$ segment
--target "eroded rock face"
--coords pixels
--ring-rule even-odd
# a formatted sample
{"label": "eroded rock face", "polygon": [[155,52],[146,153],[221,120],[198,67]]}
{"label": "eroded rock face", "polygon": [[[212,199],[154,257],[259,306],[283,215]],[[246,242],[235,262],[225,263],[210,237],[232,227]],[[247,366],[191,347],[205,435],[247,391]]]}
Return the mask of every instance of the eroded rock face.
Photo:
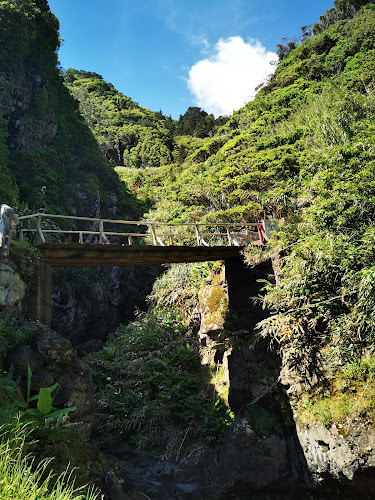
{"label": "eroded rock face", "polygon": [[5,366],[9,369],[12,365],[16,375],[21,376],[21,387],[26,388],[27,366],[32,368],[32,390],[36,393],[43,387],[48,387],[56,383],[60,383],[60,388],[54,400],[54,406],[65,407],[77,406],[77,411],[71,414],[70,420],[76,423],[82,437],[87,438],[90,433],[94,417],[93,407],[94,401],[93,383],[90,371],[83,368],[77,357],[77,353],[73,348],[71,342],[46,326],[37,322],[24,322],[21,326],[26,327],[29,333],[27,344],[20,344],[8,352],[5,361]]}
{"label": "eroded rock face", "polygon": [[212,494],[210,465],[214,459],[213,455],[209,452],[197,457],[182,460],[177,463],[173,460],[169,460],[159,461],[152,457],[132,457],[128,449],[123,449],[123,453],[119,447],[112,452],[119,458],[119,464],[127,480],[127,483],[132,491],[130,498],[138,499],[145,495],[154,500],[199,500],[203,498],[208,498]]}
{"label": "eroded rock face", "polygon": [[[322,422],[312,420],[308,423],[302,422],[297,412],[294,418],[298,439],[303,451],[308,468],[312,476],[315,485],[320,486],[320,491],[325,491],[327,487],[339,494],[344,491],[348,498],[372,498],[375,494],[375,429],[368,423],[353,421],[342,424],[334,424],[327,428]],[[317,385],[321,384],[328,370],[327,361],[323,355],[319,356],[311,367],[301,373],[291,367],[289,352],[284,353],[280,377],[281,383],[284,387],[289,398],[296,401],[304,394],[313,394]]]}
{"label": "eroded rock face", "polygon": [[24,296],[26,291],[26,285],[19,274],[16,271],[8,262],[2,261],[4,262],[0,262],[0,310],[5,311],[14,310],[16,306],[20,303]]}
{"label": "eroded rock face", "polygon": [[132,319],[136,309],[146,310],[146,297],[151,291],[154,280],[161,271],[161,266],[128,266],[116,267],[81,269],[77,269],[65,276],[53,274],[52,312],[52,327],[62,335],[70,339],[74,346],[83,354],[97,349],[98,345],[90,341],[105,341],[109,333],[115,330],[119,323],[126,323]]}
{"label": "eroded rock face", "polygon": [[[235,413],[236,417],[215,459],[216,466],[210,469],[210,486],[212,493],[224,498],[252,493],[298,490],[313,485],[297,436],[287,395],[279,382],[281,363],[280,359],[275,353],[271,353],[263,342],[254,342],[253,327],[259,315],[259,305],[247,314],[248,328],[234,333],[225,329],[228,299],[228,289],[225,271],[223,267],[199,293],[199,305],[194,312],[191,322],[191,332],[196,331],[201,345],[202,363],[216,366],[216,372],[222,373],[213,383],[217,392],[222,395],[228,393],[227,401],[231,410]],[[236,302],[251,308],[252,303],[247,296],[242,300],[235,296]],[[258,278],[257,273],[253,273],[253,281]],[[197,319],[201,320],[198,330]]]}
{"label": "eroded rock face", "polygon": [[215,332],[219,333],[224,327],[226,316],[228,301],[228,295],[225,280],[224,268],[222,268],[221,272],[213,277],[212,282],[202,287],[199,293],[199,305],[201,313],[201,320],[199,334],[204,335],[210,333],[211,335]]}
{"label": "eroded rock face", "polygon": [[[344,433],[335,425],[328,429],[320,422],[313,422],[308,425],[303,425],[297,417],[296,422],[298,436],[308,464],[309,468],[313,475],[315,481],[320,484],[330,476],[338,481],[353,480],[356,474],[375,467],[375,429],[368,428],[365,424],[353,424],[350,433]],[[371,485],[375,489],[375,483]]]}
{"label": "eroded rock face", "polygon": [[43,114],[38,119],[34,116],[32,120],[29,115],[32,105],[34,96],[39,94],[39,99],[46,101],[50,99],[51,88],[46,75],[36,71],[29,67],[26,71],[17,73],[0,71],[0,81],[7,90],[1,94],[0,103],[0,114],[4,116],[9,122],[9,148],[14,149],[29,150],[46,145],[55,135],[57,130],[57,125],[56,110],[51,106],[45,106]]}
{"label": "eroded rock face", "polygon": [[[286,488],[289,480],[297,482],[301,479],[291,466],[291,457],[288,451],[288,441],[282,434],[275,431],[263,436],[253,429],[249,418],[244,417],[237,420],[233,423],[219,454],[219,463],[213,474],[213,486],[216,494],[225,493],[232,490],[243,491],[250,491],[271,490],[282,487]],[[293,457],[297,462],[299,457]]]}

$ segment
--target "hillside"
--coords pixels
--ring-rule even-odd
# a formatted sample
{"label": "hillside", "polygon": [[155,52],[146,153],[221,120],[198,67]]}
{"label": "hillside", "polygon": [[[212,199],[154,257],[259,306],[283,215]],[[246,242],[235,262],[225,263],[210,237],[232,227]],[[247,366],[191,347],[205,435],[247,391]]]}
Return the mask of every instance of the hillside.
{"label": "hillside", "polygon": [[114,214],[117,207],[125,214],[136,213],[136,208],[131,196],[127,194],[110,167],[104,162],[95,138],[79,113],[77,104],[64,85],[57,64],[57,53],[60,43],[58,30],[59,22],[51,12],[46,0],[11,0],[0,3],[0,87],[0,195],[2,203],[26,206],[33,210],[45,209],[51,211],[96,215],[102,211]]}
{"label": "hillside", "polygon": [[170,129],[173,121],[165,117],[160,113],[154,113],[140,106],[129,98],[121,94],[110,84],[104,81],[100,75],[83,71],[69,69],[64,74],[64,80],[75,99],[79,101],[81,111],[87,123],[97,139],[103,154],[107,161],[114,165],[123,165],[136,167],[157,166],[164,165],[171,162],[172,139]]}
{"label": "hillside", "polygon": [[[248,263],[252,266],[276,252],[282,256],[278,286],[266,282],[263,306],[271,310],[271,316],[260,325],[260,333],[285,354],[290,367],[297,368],[305,376],[324,364],[327,378],[341,380],[339,365],[354,363],[359,366],[355,376],[357,394],[365,387],[372,375],[375,315],[374,286],[375,235],[373,224],[375,216],[375,120],[375,7],[372,2],[336,2],[334,8],[326,12],[300,43],[279,51],[281,60],[274,75],[257,94],[255,100],[233,114],[229,121],[183,161],[155,169],[124,169],[122,174],[132,191],[143,200],[153,202],[154,208],[145,216],[149,220],[182,221],[257,221],[265,216],[285,220],[278,233],[274,233],[264,252],[249,248],[247,254]],[[340,383],[330,388],[321,400],[297,399],[297,412],[329,423],[342,421],[352,412],[360,418],[373,420],[374,400],[366,398],[353,409],[356,399],[341,399]]]}
{"label": "hillside", "polygon": [[[273,238],[263,256],[249,248],[248,261],[254,263],[286,248],[290,249],[284,257],[278,288],[268,284],[264,305],[277,313],[263,324],[262,334],[299,350],[296,361],[305,363],[308,370],[316,353],[336,340],[334,352],[347,360],[362,353],[362,349],[373,345],[375,307],[368,287],[372,281],[375,250],[373,227],[375,203],[374,193],[375,145],[374,115],[375,111],[375,2],[336,0],[334,8],[328,10],[312,28],[304,28],[300,41],[279,46],[279,64],[273,76],[263,86],[254,100],[238,111],[224,124],[203,138],[196,134],[178,137],[173,131],[184,129],[134,104],[95,75],[71,71],[66,75],[73,93],[87,93],[81,103],[88,114],[93,131],[111,130],[110,136],[140,130],[133,115],[139,116],[151,137],[158,132],[155,148],[167,147],[168,155],[159,157],[159,162],[142,168],[142,162],[116,169],[137,197],[152,206],[145,219],[173,222],[198,221],[257,221],[265,216],[285,219],[286,223]],[[163,141],[167,137],[181,146],[186,137],[184,153],[180,155]],[[113,114],[122,122],[116,130]],[[122,103],[115,112],[113,107],[116,100]],[[130,154],[137,154],[138,144]]]}
{"label": "hillside", "polygon": [[209,115],[198,107],[192,107],[176,121],[169,117],[164,116],[162,112],[153,112],[139,105],[130,98],[117,91],[112,84],[106,82],[101,75],[81,70],[69,69],[64,72],[64,81],[74,98],[78,100],[82,115],[97,139],[104,156],[109,163],[115,166],[138,168],[153,167],[158,167],[169,164],[177,157],[184,159],[188,148],[195,149],[205,141],[199,140],[209,136],[219,124],[225,122],[226,118],[215,119],[213,115]]}
{"label": "hillside", "polygon": [[[120,175],[130,176],[132,189],[134,193],[140,183],[137,176],[142,176],[145,169],[150,169],[158,176],[165,171],[158,168],[183,162],[187,156],[204,145],[211,136],[215,134],[219,127],[228,121],[229,117],[220,117],[216,119],[198,107],[191,107],[177,120],[164,116],[162,112],[153,112],[141,106],[117,90],[100,75],[81,70],[69,69],[63,73],[64,80],[72,95],[79,103],[80,110],[87,124],[90,128],[98,142],[102,153],[107,162],[116,168]],[[142,201],[152,201],[149,197],[145,196]]]}
{"label": "hillside", "polygon": [[[128,186],[141,198],[153,198],[158,209],[150,215],[155,219],[163,218],[166,205],[173,206],[172,217],[178,212],[178,219],[236,220],[257,221],[264,213],[278,217],[294,214],[307,194],[302,192],[306,175],[313,176],[323,165],[330,168],[324,161],[355,161],[364,169],[371,155],[372,127],[371,103],[374,77],[374,13],[370,5],[367,10],[352,19],[342,20],[330,26],[324,31],[307,39],[290,53],[279,65],[272,79],[259,91],[255,100],[234,114],[215,136],[207,140],[203,146],[194,150],[185,161],[165,167],[162,173],[156,170],[130,171],[125,177],[132,183]],[[369,133],[363,133],[368,124]]]}

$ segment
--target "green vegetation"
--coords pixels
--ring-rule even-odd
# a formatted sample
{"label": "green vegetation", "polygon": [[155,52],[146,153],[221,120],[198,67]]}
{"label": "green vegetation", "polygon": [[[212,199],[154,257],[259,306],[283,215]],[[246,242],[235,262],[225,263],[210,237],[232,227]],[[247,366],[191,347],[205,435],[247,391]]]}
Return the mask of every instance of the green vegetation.
{"label": "green vegetation", "polygon": [[[40,435],[50,435],[56,432],[64,423],[65,416],[77,409],[76,407],[57,409],[53,407],[52,403],[60,387],[57,382],[53,386],[39,389],[39,393],[35,396],[31,396],[31,386],[32,372],[30,366],[28,366],[27,388],[26,397],[15,384],[4,386],[8,395],[21,410],[20,415],[20,421],[29,423],[31,427]],[[33,408],[32,402],[36,400],[36,408]]]}
{"label": "green vegetation", "polygon": [[[1,81],[7,83],[7,88],[1,88],[0,99],[0,194],[3,201],[13,206],[19,201],[27,204],[34,209],[69,213],[89,210],[89,200],[99,198],[101,209],[106,210],[108,194],[117,198],[119,211],[125,213],[137,213],[136,205],[119,181],[112,169],[105,164],[96,141],[78,111],[78,106],[64,85],[57,67],[57,50],[59,46],[58,20],[51,12],[46,0],[10,0],[0,2],[0,57],[2,62],[0,71]],[[13,96],[18,94],[23,103],[21,107],[15,104]]]}
{"label": "green vegetation", "polygon": [[44,389],[40,389],[39,394],[31,395],[31,369],[29,373],[25,395],[19,389],[19,380],[14,377],[12,367],[8,373],[4,370],[4,359],[8,350],[21,343],[26,343],[29,339],[29,332],[27,328],[18,326],[8,314],[0,318],[0,478],[0,498],[6,500],[22,499],[71,500],[95,499],[97,495],[89,491],[85,485],[88,481],[87,460],[88,450],[84,443],[80,442],[74,430],[66,425],[65,416],[71,409],[55,410],[52,405],[51,393],[57,389],[57,385]]}
{"label": "green vegetation", "polygon": [[[300,207],[300,187],[309,187],[309,180],[322,168],[329,170],[334,162],[355,161],[359,170],[361,165],[371,173],[370,161],[372,157],[372,123],[373,111],[372,84],[375,68],[373,41],[374,30],[373,7],[369,5],[352,19],[340,21],[330,26],[322,33],[306,39],[281,62],[269,83],[260,90],[255,100],[237,112],[211,137],[204,139],[197,149],[189,151],[183,162],[179,161],[163,167],[118,171],[133,193],[146,202],[155,206],[148,217],[155,220],[178,221],[256,221],[265,214],[276,217],[296,217]],[[303,203],[311,202],[311,197]]]}
{"label": "green vegetation", "polygon": [[[146,215],[146,220],[161,220],[170,222],[201,221],[257,221],[265,216],[285,220],[278,233],[274,233],[262,256],[258,249],[248,248],[247,261],[254,264],[274,253],[282,255],[278,284],[265,283],[264,307],[270,309],[272,316],[260,324],[260,333],[288,355],[290,366],[305,374],[318,369],[322,355],[328,348],[327,362],[342,366],[335,374],[336,379],[353,363],[364,363],[373,350],[375,317],[374,282],[375,235],[373,225],[375,214],[374,182],[375,164],[375,87],[375,2],[336,1],[334,9],[327,12],[312,30],[305,29],[301,40],[284,53],[275,73],[258,93],[254,101],[235,113],[213,136],[204,139],[197,149],[189,151],[184,160],[156,169],[125,170],[119,172],[134,193],[153,207]],[[367,394],[362,403],[367,405],[364,414],[373,419],[374,400]],[[365,378],[358,382],[358,391],[368,383]]]}
{"label": "green vegetation", "polygon": [[75,488],[73,483],[68,475],[62,475],[56,479],[47,470],[49,465],[48,461],[40,462],[36,465],[32,459],[27,453],[27,446],[25,442],[25,436],[27,436],[25,429],[19,426],[10,433],[5,430],[3,425],[0,429],[0,448],[1,452],[0,467],[0,472],[2,479],[0,487],[0,494],[2,499],[7,500],[21,499],[42,500],[73,500],[93,499],[98,496],[90,493],[86,494]]}
{"label": "green vegetation", "polygon": [[186,330],[174,318],[173,311],[169,316],[165,310],[160,314],[155,311],[141,316],[129,325],[120,329],[122,336],[110,339],[99,353],[92,354],[87,359],[88,366],[92,369],[96,385],[97,413],[97,431],[104,440],[120,441],[135,445],[140,450],[162,445],[165,456],[176,456],[183,445],[187,447],[192,441],[204,445],[213,444],[224,437],[226,429],[231,421],[231,415],[227,408],[209,383],[212,375],[208,368],[202,368],[194,339],[185,335]]}
{"label": "green vegetation", "polygon": [[102,76],[94,73],[69,69],[64,72],[64,80],[71,93],[79,102],[81,111],[87,123],[97,139],[104,156],[109,163],[116,166],[137,168],[158,167],[169,164],[173,161],[182,161],[192,149],[203,142],[198,140],[207,137],[214,132],[216,128],[225,122],[226,118],[215,119],[213,115],[209,115],[198,107],[190,107],[185,114],[180,116],[179,121],[174,121],[169,117],[164,116],[161,111],[154,112],[142,107],[116,90],[113,85],[104,81]]}
{"label": "green vegetation", "polygon": [[2,410],[1,415],[3,423],[0,427],[0,498],[5,500],[94,500],[98,496],[93,492],[86,492],[81,488],[75,488],[72,474],[64,473],[56,478],[51,472],[51,460],[36,462],[30,454],[29,449],[27,427],[23,426],[18,422],[13,423],[14,417],[8,424],[4,423],[7,416]]}
{"label": "green vegetation", "polygon": [[374,425],[375,419],[375,395],[373,390],[375,370],[375,359],[373,355],[369,355],[361,359],[347,364],[341,368],[331,365],[327,370],[325,382],[314,387],[312,391],[304,393],[300,398],[292,401],[293,409],[303,423],[307,424],[312,421],[320,421],[328,427],[335,423],[343,435],[347,435],[354,423],[366,423],[366,425]]}
{"label": "green vegetation", "polygon": [[170,131],[172,120],[165,117],[160,113],[154,113],[142,107],[117,91],[98,74],[70,69],[64,73],[64,79],[73,96],[79,101],[82,114],[98,140],[101,149],[107,161],[115,165],[120,165],[136,167],[158,166],[170,163],[171,159],[172,139]]}
{"label": "green vegetation", "polygon": [[[300,41],[279,45],[279,64],[274,75],[262,87],[254,100],[228,118],[217,120],[198,108],[191,108],[175,122],[161,113],[148,111],[118,92],[99,75],[70,69],[62,75],[71,93],[78,100],[90,132],[57,71],[58,23],[44,0],[11,0],[0,3],[0,56],[4,64],[0,71],[11,83],[16,77],[24,83],[24,97],[29,107],[10,120],[12,105],[4,92],[0,98],[0,195],[11,204],[15,198],[38,208],[79,212],[84,206],[83,197],[96,198],[105,210],[108,193],[120,200],[122,212],[138,213],[133,199],[119,183],[115,171],[103,162],[101,152],[148,211],[144,219],[171,222],[254,222],[266,216],[286,220],[271,237],[262,255],[258,248],[246,250],[249,264],[278,252],[282,260],[277,284],[265,283],[263,304],[272,314],[259,325],[260,334],[285,353],[291,367],[305,375],[323,368],[324,379],[312,395],[306,393],[293,408],[305,423],[316,418],[328,425],[339,423],[345,426],[353,420],[374,422],[375,400],[368,386],[373,385],[375,328],[375,84],[375,2],[363,0],[338,0],[312,28],[304,27]],[[218,442],[230,420],[230,414],[209,383],[214,374],[200,365],[196,344],[186,334],[185,322],[197,299],[198,290],[209,270],[207,266],[174,266],[154,286],[152,311],[121,330],[121,337],[109,339],[102,352],[90,356],[87,361],[95,376],[98,404],[98,431],[137,445],[139,449],[162,444],[169,454],[175,454],[193,438],[201,442]],[[38,68],[44,84],[34,93],[22,68]],[[272,424],[257,406],[249,410],[267,426]],[[14,341],[0,335],[2,346]]]}
{"label": "green vegetation", "polygon": [[[201,147],[189,154],[183,163],[167,165],[159,169],[144,169],[126,178],[131,190],[154,207],[145,219],[171,221],[256,221],[266,215],[279,219],[284,217],[286,222],[272,238],[264,255],[280,251],[283,255],[278,285],[266,284],[264,306],[272,310],[273,315],[261,324],[261,334],[275,340],[280,348],[293,353],[293,365],[301,370],[309,370],[318,364],[319,350],[333,344],[335,353],[344,363],[362,355],[374,344],[375,304],[373,299],[375,236],[373,226],[375,211],[374,184],[375,162],[374,143],[375,90],[373,84],[375,72],[375,22],[373,2],[362,2],[343,14],[343,2],[335,2],[341,9],[339,18],[303,41],[284,58],[267,84],[259,92],[255,100],[236,112],[217,134],[207,139]],[[249,248],[248,261],[260,261],[259,251]],[[355,2],[345,2],[349,7]]]}
{"label": "green vegetation", "polygon": [[[2,357],[6,354],[7,350],[23,342],[27,341],[28,337],[28,330],[24,327],[20,328],[16,328],[12,319],[10,315],[6,314],[0,316],[0,361],[3,361]],[[0,365],[0,370],[2,367]]]}
{"label": "green vegetation", "polygon": [[196,305],[200,288],[204,285],[205,281],[210,275],[215,266],[214,262],[204,262],[202,263],[185,263],[171,265],[168,270],[155,281],[149,300],[152,308],[156,308],[159,311],[173,311],[176,317],[184,324],[189,320],[192,310]]}

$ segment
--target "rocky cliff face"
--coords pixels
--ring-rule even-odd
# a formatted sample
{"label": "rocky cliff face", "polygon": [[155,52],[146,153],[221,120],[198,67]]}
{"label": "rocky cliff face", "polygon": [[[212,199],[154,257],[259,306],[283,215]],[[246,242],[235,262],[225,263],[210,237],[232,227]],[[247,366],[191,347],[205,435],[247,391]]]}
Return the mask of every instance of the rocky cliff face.
{"label": "rocky cliff face", "polygon": [[[349,498],[357,498],[358,494],[366,498],[372,498],[375,491],[375,432],[370,421],[366,422],[360,421],[353,415],[346,419],[345,423],[336,423],[324,425],[318,418],[312,419],[308,422],[300,417],[298,409],[294,408],[294,418],[298,439],[303,451],[308,468],[312,476],[315,485],[319,485],[324,490],[340,491],[339,484],[344,488]],[[294,407],[297,401],[309,394],[314,398],[318,398],[317,387],[324,382],[325,371],[313,372],[308,376],[303,376],[290,366],[288,356],[284,354],[280,378],[281,383]],[[373,391],[367,384],[364,392]],[[364,394],[358,396],[358,405]]]}
{"label": "rocky cliff face", "polygon": [[59,47],[59,22],[51,12],[46,0],[10,0],[0,4],[0,129],[0,172],[4,177],[0,191],[1,202],[13,205],[17,196],[20,203],[27,203],[32,210],[36,211],[42,208],[60,213],[69,213],[90,216],[113,216],[118,209],[128,218],[137,213],[136,206],[120,184],[117,176],[102,158],[98,145],[79,112],[78,105],[65,86],[57,66],[57,51]]}
{"label": "rocky cliff face", "polygon": [[[27,213],[40,211],[92,217],[134,219],[138,217],[138,209],[132,197],[124,188],[112,168],[107,165],[101,155],[97,142],[80,114],[78,105],[65,86],[58,68],[57,51],[59,47],[59,22],[50,10],[47,0],[9,0],[0,4],[0,203],[19,204],[18,211]],[[121,321],[126,321],[133,313],[136,306],[142,306],[144,299],[150,288],[153,276],[152,271],[144,272],[142,277],[134,270],[130,272],[117,269],[112,271],[95,271],[95,281],[91,280],[82,294],[82,284],[71,271],[69,279],[54,279],[54,327],[77,343],[85,340],[102,338]],[[8,268],[2,273],[4,282],[0,286],[4,291],[8,281],[13,276]],[[87,226],[82,229],[93,229]]]}
{"label": "rocky cliff face", "polygon": [[97,268],[74,268],[63,270],[58,270],[53,274],[52,315],[52,327],[63,335],[69,338],[82,355],[101,348],[109,332],[113,332],[120,323],[125,324],[133,318],[137,309],[146,310],[146,297],[151,291],[154,280],[161,270],[158,266],[125,266],[121,267]]}
{"label": "rocky cliff face", "polygon": [[[352,423],[349,434],[336,425],[328,427],[315,420],[304,424],[292,408],[291,401],[308,387],[313,388],[319,378],[313,375],[308,380],[289,368],[287,358],[282,359],[268,349],[265,343],[257,341],[252,332],[245,329],[234,332],[228,330],[229,321],[224,304],[228,301],[227,283],[222,269],[201,291],[190,325],[190,332],[199,338],[202,363],[217,365],[216,376],[212,381],[217,392],[227,401],[235,416],[226,438],[217,450],[199,449],[181,460],[160,462],[157,458],[145,458],[138,455],[128,446],[116,446],[110,450],[117,458],[128,488],[141,491],[152,499],[201,499],[213,494],[217,498],[274,498],[306,498],[311,495],[317,498],[359,498],[373,498],[375,490],[375,433],[364,424]],[[249,320],[261,312],[254,308]]]}

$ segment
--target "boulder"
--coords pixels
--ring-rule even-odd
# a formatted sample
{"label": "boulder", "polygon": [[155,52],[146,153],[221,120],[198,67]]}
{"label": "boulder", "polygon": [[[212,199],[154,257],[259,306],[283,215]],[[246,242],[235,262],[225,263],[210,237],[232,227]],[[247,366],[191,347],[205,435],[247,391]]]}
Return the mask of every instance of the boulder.
{"label": "boulder", "polygon": [[2,261],[4,262],[0,262],[0,310],[5,311],[13,310],[20,302],[24,297],[26,290],[26,285],[20,276],[8,262]]}
{"label": "boulder", "polygon": [[26,322],[21,324],[28,329],[28,338],[27,345],[21,344],[17,346],[7,354],[5,361],[7,367],[13,366],[15,374],[21,377],[20,386],[24,390],[26,386],[27,366],[32,370],[31,388],[33,394],[38,392],[41,387],[48,387],[57,382],[60,386],[54,399],[54,406],[61,407],[77,406],[77,410],[70,414],[70,420],[76,424],[82,438],[87,438],[90,434],[94,417],[94,392],[91,372],[82,366],[77,357],[77,353],[72,347],[71,342],[41,323],[35,322]]}
{"label": "boulder", "polygon": [[44,360],[40,354],[35,350],[21,343],[9,352],[6,358],[5,365],[8,369],[13,365],[14,375],[16,376],[27,377],[28,371],[28,366],[30,367],[33,373],[40,369],[44,365]]}

